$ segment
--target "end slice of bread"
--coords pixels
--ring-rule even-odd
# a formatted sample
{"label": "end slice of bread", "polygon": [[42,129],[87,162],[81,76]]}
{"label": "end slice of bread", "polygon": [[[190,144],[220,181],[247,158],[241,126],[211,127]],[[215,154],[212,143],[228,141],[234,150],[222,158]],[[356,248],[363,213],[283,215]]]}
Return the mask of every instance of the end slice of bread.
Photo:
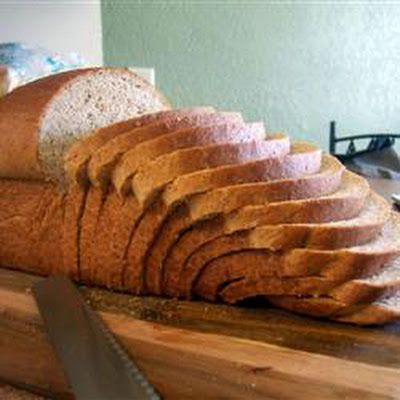
{"label": "end slice of bread", "polygon": [[57,182],[64,182],[64,156],[73,144],[95,129],[119,121],[153,111],[161,110],[169,107],[168,102],[148,83],[128,69],[114,68],[91,68],[87,69],[74,70],[40,79],[18,88],[0,99],[0,148],[7,150],[0,159],[0,176],[21,179],[50,179]]}

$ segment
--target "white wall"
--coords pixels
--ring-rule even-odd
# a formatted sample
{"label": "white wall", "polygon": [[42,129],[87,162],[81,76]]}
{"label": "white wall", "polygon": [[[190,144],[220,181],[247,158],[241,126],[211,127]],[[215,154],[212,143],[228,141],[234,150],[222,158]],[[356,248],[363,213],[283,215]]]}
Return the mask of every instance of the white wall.
{"label": "white wall", "polygon": [[18,0],[10,1],[0,0],[0,42],[13,41],[22,41],[34,45],[39,45],[60,53],[75,52],[79,54],[90,64],[102,64],[103,57],[102,52],[101,13],[100,0],[72,1],[65,1],[55,0],[49,1],[41,0]]}

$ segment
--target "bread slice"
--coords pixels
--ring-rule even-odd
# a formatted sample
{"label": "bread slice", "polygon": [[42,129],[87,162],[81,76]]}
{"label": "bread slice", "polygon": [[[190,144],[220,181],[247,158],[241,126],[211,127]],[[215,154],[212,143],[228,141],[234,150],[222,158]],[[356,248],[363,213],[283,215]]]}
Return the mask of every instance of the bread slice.
{"label": "bread slice", "polygon": [[188,108],[169,110],[149,113],[138,117],[138,116],[100,128],[96,129],[87,136],[82,138],[71,146],[65,156],[65,168],[70,181],[76,183],[83,185],[87,185],[89,181],[87,174],[87,167],[94,153],[111,140],[123,133],[142,127],[159,123],[174,123],[190,116],[201,116],[214,113],[213,107],[194,107]]}
{"label": "bread slice", "polygon": [[16,89],[0,99],[0,147],[3,151],[0,160],[0,176],[18,179],[49,179],[59,182],[64,182],[64,156],[72,144],[94,129],[137,115],[166,108],[170,105],[152,86],[128,69],[112,68],[90,68],[70,71],[37,80]]}
{"label": "bread slice", "polygon": [[192,148],[178,151],[159,157],[155,160],[141,166],[132,181],[132,188],[139,202],[145,207],[171,182],[179,176],[224,165],[243,163],[252,160],[282,156],[288,153],[290,149],[290,144],[289,140],[286,136],[279,134],[267,136],[266,140],[259,140],[235,144],[223,144]]}
{"label": "bread slice", "polygon": [[[183,147],[187,147],[189,144],[185,142],[186,136],[184,130],[191,128],[193,131],[195,127],[204,126],[230,124],[236,126],[240,125],[243,126],[243,119],[239,113],[195,113],[189,114],[178,119],[171,119],[160,122],[156,122],[149,125],[124,132],[106,143],[93,154],[89,163],[88,170],[89,180],[96,186],[107,186],[109,182],[111,172],[122,156],[125,153],[134,148],[141,143],[159,137],[158,143],[154,145],[150,148],[154,150],[158,149],[160,154],[171,152],[174,144],[176,148]],[[177,135],[174,141],[172,135],[168,135],[168,138],[159,138],[164,134],[173,132],[182,130],[181,136]],[[264,136],[264,131],[260,133],[260,138]],[[262,123],[259,130],[263,129]]]}
{"label": "bread slice", "polygon": [[345,305],[330,298],[322,297],[270,296],[267,298],[271,303],[277,306],[296,313],[320,318],[324,318],[338,321],[363,325],[382,324],[399,319],[398,308],[396,304],[399,295],[397,292],[391,295],[351,306]]}
{"label": "bread slice", "polygon": [[[335,158],[325,155],[321,162],[321,151],[312,144],[301,142],[291,143],[290,153],[282,157],[277,157],[267,158],[237,165],[228,165],[210,169],[198,171],[177,177],[173,182],[166,187],[162,195],[164,202],[170,206],[177,204],[187,197],[221,187],[236,185],[243,183],[258,182],[268,181],[288,178],[293,179],[317,173],[321,168],[321,174],[324,172],[326,177],[334,177],[338,175],[332,174],[332,170],[335,169],[339,172],[344,169],[341,165]],[[321,175],[319,179],[325,178]]]}
{"label": "bread slice", "polygon": [[290,296],[284,296],[270,299],[275,303],[299,312],[307,312],[311,315],[322,316],[326,317],[349,313],[347,310],[354,308],[354,305],[364,305],[378,300],[381,298],[394,296],[400,292],[400,258],[396,258],[383,266],[380,271],[368,277],[349,280],[336,287],[323,296],[317,297],[310,297],[294,298]]}
{"label": "bread slice", "polygon": [[[280,254],[294,248],[317,248],[329,250],[355,246],[369,242],[377,236],[390,216],[390,206],[384,199],[372,193],[360,215],[353,219],[319,224],[293,224],[263,225],[253,229],[240,231],[230,235],[221,236],[201,246],[186,262],[185,269],[190,269],[194,271],[200,271],[196,275],[197,285],[200,295],[204,290],[208,292],[209,281],[216,283],[220,286],[225,282],[220,280],[228,274],[221,268],[210,267],[210,263],[222,256],[232,253],[236,253],[246,250],[261,250]],[[246,263],[247,270],[243,267],[243,263],[233,264],[229,267],[231,271],[235,272],[235,266],[239,268],[241,276],[234,275],[227,280],[237,279],[251,274],[255,267]],[[214,290],[212,295],[216,296],[218,292]]]}
{"label": "bread slice", "polygon": [[123,158],[113,171],[112,180],[118,192],[127,195],[131,187],[131,181],[141,165],[154,160],[159,157],[179,150],[215,144],[240,143],[255,140],[263,140],[265,136],[265,130],[262,123],[230,123],[210,126],[201,126],[179,130],[139,145],[124,154]]}
{"label": "bread slice", "polygon": [[361,325],[379,325],[399,320],[400,318],[400,294],[397,292],[391,295],[385,296],[374,301],[359,304],[355,306],[346,308],[338,307],[333,300],[318,297],[300,300],[292,296],[276,296],[268,298],[273,304],[296,313],[318,317],[328,318],[336,321]]}
{"label": "bread slice", "polygon": [[383,324],[389,322],[398,321],[400,318],[400,296],[397,292],[397,294],[389,297],[385,297],[370,304],[366,305],[360,309],[351,313],[342,316],[338,316],[333,318],[337,321],[356,324],[359,325],[372,325]]}
{"label": "bread slice", "polygon": [[[254,205],[241,202],[236,203],[237,208],[232,208],[232,203],[221,202],[222,206],[219,212],[228,214],[220,221],[207,223],[190,229],[183,235],[178,235],[179,239],[173,243],[163,263],[162,271],[163,279],[163,292],[170,296],[177,296],[180,288],[186,296],[190,293],[191,285],[198,271],[188,268],[185,264],[187,258],[201,245],[222,235],[242,229],[246,229],[267,224],[300,223],[318,223],[352,218],[359,213],[369,192],[368,184],[364,179],[346,171],[340,189],[332,194],[324,195],[323,187],[320,197],[315,197],[313,192],[311,198],[297,200],[285,201],[286,191],[279,191],[282,195],[282,202],[276,196],[270,203],[267,198],[260,197],[259,202],[264,201],[261,205]],[[214,209],[211,214],[201,214],[205,216],[215,215]],[[243,196],[245,201],[249,196]],[[194,219],[192,214],[189,220]]]}

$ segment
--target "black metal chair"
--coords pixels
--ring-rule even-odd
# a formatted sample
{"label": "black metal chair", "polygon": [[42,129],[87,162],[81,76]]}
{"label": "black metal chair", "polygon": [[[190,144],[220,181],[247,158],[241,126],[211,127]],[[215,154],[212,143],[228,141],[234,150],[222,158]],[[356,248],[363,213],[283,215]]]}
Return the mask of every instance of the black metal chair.
{"label": "black metal chair", "polygon": [[[341,161],[345,162],[358,156],[390,148],[395,144],[396,139],[400,139],[400,134],[384,133],[374,133],[350,136],[345,136],[338,138],[336,135],[336,121],[330,121],[330,132],[329,149],[330,153],[340,159]],[[340,142],[348,142],[346,151],[343,153],[337,153],[336,144]],[[356,146],[356,141],[364,140],[369,139],[369,143],[362,149],[358,146]]]}

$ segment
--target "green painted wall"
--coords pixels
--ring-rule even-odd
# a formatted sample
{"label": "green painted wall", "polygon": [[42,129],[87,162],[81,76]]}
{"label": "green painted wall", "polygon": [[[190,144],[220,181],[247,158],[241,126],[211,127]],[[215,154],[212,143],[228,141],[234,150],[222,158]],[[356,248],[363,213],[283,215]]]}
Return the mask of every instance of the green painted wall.
{"label": "green painted wall", "polygon": [[103,1],[102,8],[104,49],[105,63],[111,65],[155,66],[157,84],[176,106],[210,104],[226,109],[242,110],[248,119],[264,119],[270,130],[284,130],[294,137],[311,139],[327,146],[329,120],[336,119],[341,129],[395,131],[400,131],[400,5],[344,5],[295,3],[290,5],[256,1],[218,1]]}

